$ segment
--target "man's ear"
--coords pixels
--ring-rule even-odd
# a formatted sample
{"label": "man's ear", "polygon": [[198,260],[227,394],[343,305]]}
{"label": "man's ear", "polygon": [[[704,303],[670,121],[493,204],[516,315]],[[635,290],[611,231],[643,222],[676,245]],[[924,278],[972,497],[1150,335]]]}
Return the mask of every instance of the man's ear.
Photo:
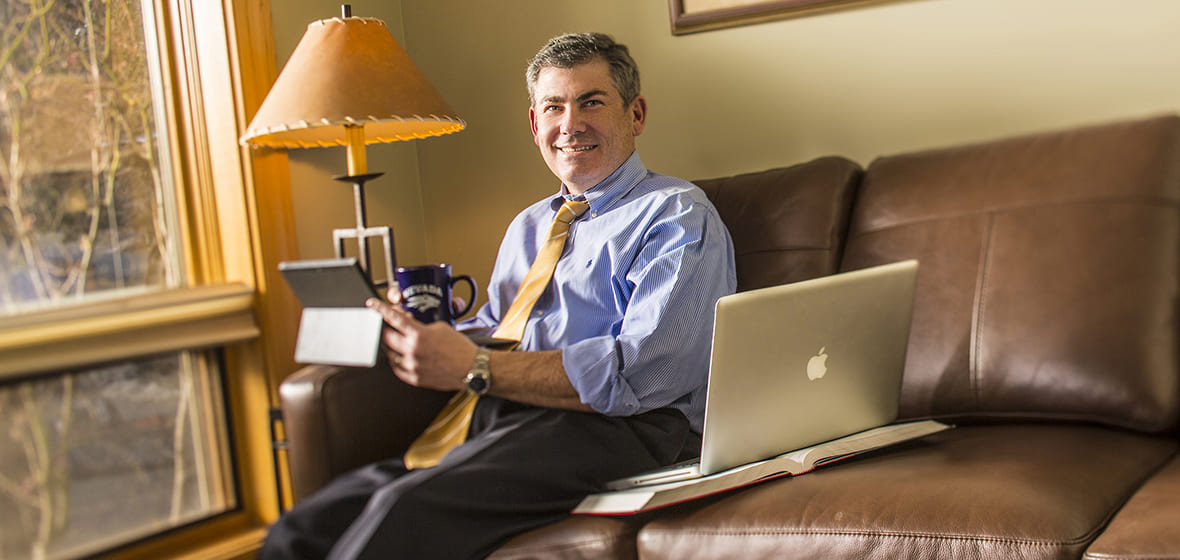
{"label": "man's ear", "polygon": [[536,115],[534,107],[530,107],[528,111],[529,118],[530,124],[530,128],[534,139],[534,143],[540,146],[540,140],[537,136],[538,130],[538,126],[536,120]]}
{"label": "man's ear", "polygon": [[639,136],[642,132],[645,126],[647,111],[646,101],[644,97],[640,95],[635,97],[629,108],[633,121],[633,136]]}

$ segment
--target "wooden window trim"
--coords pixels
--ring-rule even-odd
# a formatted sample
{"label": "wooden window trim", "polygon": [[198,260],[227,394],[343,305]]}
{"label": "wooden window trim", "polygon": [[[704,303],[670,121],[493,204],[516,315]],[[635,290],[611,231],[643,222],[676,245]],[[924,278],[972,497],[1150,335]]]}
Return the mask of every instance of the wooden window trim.
{"label": "wooden window trim", "polygon": [[45,372],[70,369],[130,357],[232,344],[256,338],[259,334],[252,311],[253,290],[241,283],[148,293],[138,296],[90,303],[7,319],[0,331],[0,354],[5,358],[0,364],[0,381]]}

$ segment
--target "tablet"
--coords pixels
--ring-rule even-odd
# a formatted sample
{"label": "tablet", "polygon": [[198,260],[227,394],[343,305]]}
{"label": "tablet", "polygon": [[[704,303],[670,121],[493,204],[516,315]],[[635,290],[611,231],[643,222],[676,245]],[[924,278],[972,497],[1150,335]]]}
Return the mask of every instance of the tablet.
{"label": "tablet", "polygon": [[381,298],[367,278],[355,258],[340,258],[320,260],[289,261],[279,263],[279,269],[304,308],[332,308],[363,307],[368,298]]}
{"label": "tablet", "polygon": [[[279,269],[305,309],[304,319],[306,324],[307,309],[364,307],[364,302],[371,297],[382,299],[367,279],[355,258],[332,259],[280,262]],[[512,350],[518,343],[514,340],[490,337],[491,329],[476,329],[462,332],[477,345],[493,349]],[[301,363],[332,363],[342,365],[366,365],[367,362],[340,361],[339,357],[330,360],[317,353],[309,351]],[[323,324],[322,314],[316,314],[312,327]],[[350,332],[340,322],[332,321],[340,332]],[[305,339],[304,329],[301,325],[299,339]],[[299,341],[297,348],[311,348]],[[307,339],[317,339],[308,332]],[[380,332],[379,323],[375,332]]]}

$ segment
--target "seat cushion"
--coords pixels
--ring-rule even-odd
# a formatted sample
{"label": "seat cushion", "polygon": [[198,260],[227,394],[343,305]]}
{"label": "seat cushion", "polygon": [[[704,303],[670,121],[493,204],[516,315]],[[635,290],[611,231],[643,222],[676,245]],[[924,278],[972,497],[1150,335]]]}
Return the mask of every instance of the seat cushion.
{"label": "seat cushion", "polygon": [[516,536],[490,556],[488,560],[590,560],[594,559],[611,560],[626,560],[636,558],[635,539],[644,517],[630,517],[614,518],[578,516]]}
{"label": "seat cushion", "polygon": [[1058,425],[963,426],[912,442],[825,467],[799,477],[777,480],[740,490],[695,510],[679,511],[651,522],[639,531],[639,554],[645,559],[715,558],[766,559],[815,558],[839,559],[954,558],[1055,559],[1078,558],[1125,499],[1178,449],[1178,441],[1107,428]]}
{"label": "seat cushion", "polygon": [[1180,500],[1180,457],[1173,459],[1168,465],[1146,482],[1117,514],[1100,536],[1089,548],[1084,556],[1085,560],[1180,560]]}

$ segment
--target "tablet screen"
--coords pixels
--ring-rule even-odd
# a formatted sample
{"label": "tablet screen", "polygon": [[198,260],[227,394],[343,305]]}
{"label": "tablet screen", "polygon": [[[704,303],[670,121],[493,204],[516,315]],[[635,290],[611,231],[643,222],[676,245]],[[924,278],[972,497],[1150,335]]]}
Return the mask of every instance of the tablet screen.
{"label": "tablet screen", "polygon": [[363,307],[367,298],[381,298],[366,277],[355,258],[280,262],[279,269],[305,309],[306,308],[339,307]]}

